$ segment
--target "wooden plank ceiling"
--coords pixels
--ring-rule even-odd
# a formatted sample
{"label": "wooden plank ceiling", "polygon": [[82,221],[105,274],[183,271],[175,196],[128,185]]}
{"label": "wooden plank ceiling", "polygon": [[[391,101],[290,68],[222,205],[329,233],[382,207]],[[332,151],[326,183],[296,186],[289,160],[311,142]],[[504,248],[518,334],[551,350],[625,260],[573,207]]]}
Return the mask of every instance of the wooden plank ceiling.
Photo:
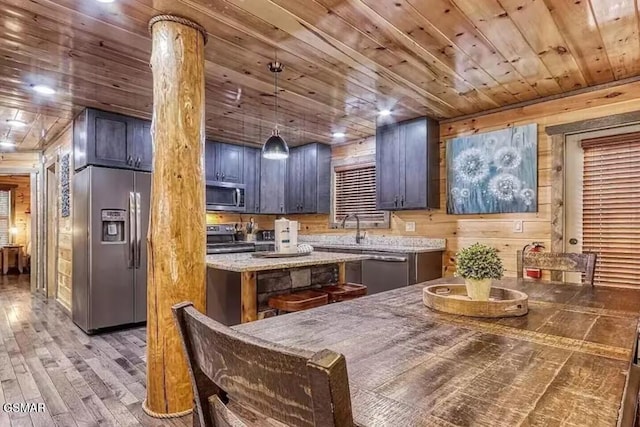
{"label": "wooden plank ceiling", "polygon": [[[149,118],[152,103],[152,81],[148,63],[151,46],[146,24],[153,15],[172,12],[198,21],[210,34],[206,52],[207,137],[218,140],[260,144],[267,138],[273,123],[273,77],[266,67],[276,53],[286,67],[281,79],[281,133],[291,145],[312,141],[332,143],[374,135],[379,110],[390,109],[394,114],[383,120],[397,120],[424,115],[440,118],[451,118],[640,75],[640,42],[638,32],[638,6],[634,0],[201,0],[117,0],[105,4],[94,0],[0,0],[0,138],[17,143],[19,149],[42,148],[84,105]],[[52,97],[35,94],[31,87],[37,84],[46,84],[58,90]],[[29,125],[15,130],[5,121],[21,116]],[[332,138],[333,132],[345,132],[345,138]]]}

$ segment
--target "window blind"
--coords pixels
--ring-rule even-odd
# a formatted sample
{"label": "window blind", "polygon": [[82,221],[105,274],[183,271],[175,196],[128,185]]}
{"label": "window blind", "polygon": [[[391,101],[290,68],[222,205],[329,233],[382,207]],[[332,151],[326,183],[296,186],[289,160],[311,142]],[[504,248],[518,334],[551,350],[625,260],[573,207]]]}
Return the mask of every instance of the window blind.
{"label": "window blind", "polygon": [[8,245],[10,241],[9,236],[11,223],[10,225],[10,191],[0,190],[0,246]]}
{"label": "window blind", "polygon": [[640,132],[627,134],[583,140],[582,145],[584,152],[583,189],[583,251],[597,252],[598,256],[596,268],[595,283],[602,285],[640,285]]}
{"label": "window blind", "polygon": [[357,214],[361,222],[381,222],[385,221],[385,212],[376,210],[376,176],[375,165],[364,165],[355,167],[336,168],[335,173],[335,221],[340,222],[347,214]]}

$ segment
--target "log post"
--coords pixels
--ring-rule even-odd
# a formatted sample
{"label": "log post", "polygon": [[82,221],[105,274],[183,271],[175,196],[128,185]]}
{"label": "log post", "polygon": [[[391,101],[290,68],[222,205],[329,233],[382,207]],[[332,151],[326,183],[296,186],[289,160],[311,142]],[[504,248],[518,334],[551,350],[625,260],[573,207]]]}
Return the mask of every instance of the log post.
{"label": "log post", "polygon": [[147,309],[147,397],[143,405],[146,414],[157,417],[181,416],[189,413],[193,406],[191,385],[179,333],[174,323],[171,310],[173,304],[190,300],[199,311],[205,312],[206,255],[205,180],[203,165],[205,108],[204,87],[204,46],[207,32],[197,24],[176,16],[162,15],[153,18],[148,25],[152,35],[153,109],[152,137],[154,154],[149,229],[147,241],[148,254]]}

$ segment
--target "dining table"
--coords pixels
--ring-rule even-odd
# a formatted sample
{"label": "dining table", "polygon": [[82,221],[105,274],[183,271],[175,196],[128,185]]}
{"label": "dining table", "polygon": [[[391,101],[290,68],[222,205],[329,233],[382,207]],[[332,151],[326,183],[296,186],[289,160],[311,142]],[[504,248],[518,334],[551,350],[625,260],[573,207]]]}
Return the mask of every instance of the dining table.
{"label": "dining table", "polygon": [[494,282],[494,286],[522,291],[528,295],[528,314],[519,317],[477,318],[437,312],[423,305],[423,287],[435,284],[463,284],[461,278],[443,278],[357,299],[235,326],[236,330],[275,343],[312,351],[327,349],[343,354],[346,358],[354,423],[359,426],[585,426],[632,426],[636,413],[640,369],[637,362],[638,321],[640,317],[640,290],[507,278]]}

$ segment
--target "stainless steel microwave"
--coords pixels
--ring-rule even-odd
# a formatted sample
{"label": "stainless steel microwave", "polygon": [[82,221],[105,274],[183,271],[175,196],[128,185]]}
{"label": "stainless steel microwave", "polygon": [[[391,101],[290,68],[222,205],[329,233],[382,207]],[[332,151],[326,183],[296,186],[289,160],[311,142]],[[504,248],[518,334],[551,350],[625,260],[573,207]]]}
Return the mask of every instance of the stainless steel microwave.
{"label": "stainless steel microwave", "polygon": [[213,181],[207,181],[206,186],[206,206],[207,210],[218,211],[228,211],[241,212],[246,211],[245,200],[245,185],[236,183]]}

